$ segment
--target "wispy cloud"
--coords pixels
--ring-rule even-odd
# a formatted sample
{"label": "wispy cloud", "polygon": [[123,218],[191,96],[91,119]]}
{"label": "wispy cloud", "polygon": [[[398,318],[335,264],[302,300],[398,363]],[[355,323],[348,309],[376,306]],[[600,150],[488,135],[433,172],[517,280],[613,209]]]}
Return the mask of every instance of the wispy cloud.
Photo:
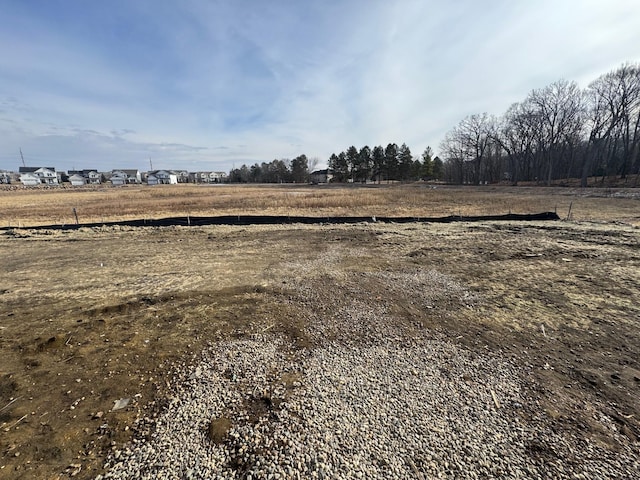
{"label": "wispy cloud", "polygon": [[31,2],[1,2],[4,21],[0,36],[0,168],[15,169],[20,146],[28,160],[64,168],[88,166],[97,168],[132,167],[145,168],[150,156],[157,168],[228,169],[234,164],[259,162],[306,153],[325,162],[331,153],[347,147],[407,142],[416,155],[429,144],[436,149],[444,133],[466,115],[486,111],[499,114],[530,91],[563,77],[581,82],[582,86],[625,61],[638,61],[640,6],[625,0],[571,2],[567,1],[514,2],[505,0],[444,2],[362,0],[291,2],[217,2],[193,0],[178,3],[150,1],[75,2],[38,0]]}

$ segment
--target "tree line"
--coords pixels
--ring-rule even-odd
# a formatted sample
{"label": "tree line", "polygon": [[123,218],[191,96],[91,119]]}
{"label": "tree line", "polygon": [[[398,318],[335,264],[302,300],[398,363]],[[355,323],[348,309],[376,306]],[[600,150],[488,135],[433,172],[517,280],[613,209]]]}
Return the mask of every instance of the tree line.
{"label": "tree line", "polygon": [[409,147],[403,143],[400,147],[395,143],[389,143],[386,148],[377,145],[372,149],[368,146],[364,146],[358,150],[355,146],[350,146],[347,150],[340,153],[331,155],[328,163],[333,175],[333,182],[355,182],[364,183],[368,181],[377,181],[377,182],[394,180],[403,181],[425,179],[441,179],[444,174],[444,165],[438,156],[434,158],[432,149],[428,146],[420,157],[414,158]]}
{"label": "tree line", "polygon": [[[395,180],[403,181],[425,179],[442,179],[444,175],[444,162],[439,158],[434,156],[431,148],[427,147],[420,157],[414,157],[406,144],[398,145],[390,142],[387,147],[377,146],[372,149],[367,145],[358,150],[355,146],[349,147],[346,151],[329,156],[328,167],[332,174],[331,182],[348,182],[365,183],[371,181],[377,182]],[[318,163],[316,158],[310,160],[304,154],[292,159],[279,159],[250,166],[243,165],[230,171],[229,181],[235,183],[304,183],[310,181],[310,174]]]}
{"label": "tree line", "polygon": [[515,103],[499,117],[483,113],[468,116],[447,133],[439,148],[445,159],[444,180],[453,183],[489,183],[506,180],[516,184],[520,181],[535,181],[549,185],[553,181],[580,177],[582,186],[586,186],[588,177],[599,176],[603,181],[610,175],[625,179],[631,174],[640,174],[640,64],[625,64],[620,67],[599,77],[582,90],[574,82],[559,80],[543,88],[532,90],[523,101]]}
{"label": "tree line", "polygon": [[257,163],[249,167],[243,164],[240,168],[235,168],[230,171],[229,177],[229,181],[235,183],[304,183],[309,181],[310,170],[314,169],[318,159],[313,159],[309,160],[306,155],[302,154],[292,160],[286,159],[276,159],[270,162]]}

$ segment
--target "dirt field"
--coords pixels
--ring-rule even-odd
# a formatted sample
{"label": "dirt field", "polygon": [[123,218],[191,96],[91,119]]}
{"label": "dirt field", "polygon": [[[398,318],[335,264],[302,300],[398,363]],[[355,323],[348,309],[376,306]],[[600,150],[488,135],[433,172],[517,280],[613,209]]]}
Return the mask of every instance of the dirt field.
{"label": "dirt field", "polygon": [[[290,291],[291,272],[327,299],[327,305],[359,287],[372,301],[387,304],[399,317],[419,327],[416,334],[441,333],[473,350],[490,351],[516,361],[531,378],[527,415],[540,415],[571,442],[592,441],[614,451],[624,444],[637,450],[640,433],[640,303],[640,202],[634,191],[571,191],[564,189],[437,189],[409,186],[355,189],[192,187],[184,189],[118,189],[70,192],[61,190],[0,192],[0,226],[46,224],[54,211],[67,212],[76,205],[82,220],[190,214],[263,213],[365,215],[424,215],[528,213],[556,210],[572,220],[539,223],[371,224],[355,225],[139,228],[100,228],[58,232],[17,228],[0,231],[0,479],[63,478],[92,478],[101,472],[106,454],[133,438],[137,418],[162,409],[173,364],[193,361],[205,345],[267,329],[283,333],[298,348],[313,348]],[[474,291],[474,300],[463,306],[439,296],[430,309],[421,309],[409,294],[380,287],[368,273],[417,271],[425,269],[438,272]],[[553,462],[554,453],[539,446],[532,454]],[[126,408],[112,410],[118,399],[130,399]],[[320,266],[317,271],[294,268],[301,263]],[[142,202],[151,190],[160,197]]]}

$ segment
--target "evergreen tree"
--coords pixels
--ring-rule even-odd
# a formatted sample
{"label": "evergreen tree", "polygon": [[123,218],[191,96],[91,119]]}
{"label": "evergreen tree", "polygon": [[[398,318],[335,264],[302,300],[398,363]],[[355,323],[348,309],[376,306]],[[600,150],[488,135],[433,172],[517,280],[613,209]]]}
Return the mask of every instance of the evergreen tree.
{"label": "evergreen tree", "polygon": [[342,152],[338,155],[332,154],[329,160],[329,168],[332,170],[333,176],[332,182],[346,182],[349,177],[349,167],[345,153]]}
{"label": "evergreen tree", "polygon": [[410,150],[406,143],[403,143],[399,150],[397,155],[398,161],[398,176],[400,180],[405,181],[410,178],[413,162],[413,158]]}
{"label": "evergreen tree", "polygon": [[376,179],[379,184],[384,173],[385,161],[385,155],[384,150],[382,146],[375,146],[372,152],[372,160],[373,176],[375,181]]}
{"label": "evergreen tree", "polygon": [[433,171],[432,175],[435,180],[442,180],[444,177],[444,163],[437,155],[433,160]]}
{"label": "evergreen tree", "polygon": [[359,160],[358,151],[355,146],[350,146],[346,152],[346,159],[348,166],[348,176],[353,182],[355,171],[357,173]]}
{"label": "evergreen tree", "polygon": [[426,180],[430,179],[434,177],[434,162],[432,156],[433,152],[431,147],[427,146],[422,154],[422,163],[420,173],[420,177]]}
{"label": "evergreen tree", "polygon": [[365,183],[368,179],[371,173],[371,165],[372,161],[371,156],[371,150],[367,145],[361,148],[358,154],[358,163],[356,171],[354,177],[354,181]]}
{"label": "evergreen tree", "polygon": [[249,181],[253,183],[263,182],[262,181],[262,170],[259,164],[256,163],[250,168]]}
{"label": "evergreen tree", "polygon": [[385,178],[389,181],[390,180],[398,180],[398,147],[394,142],[393,144],[389,143],[385,149],[384,154],[384,167],[383,169]]}
{"label": "evergreen tree", "polygon": [[306,155],[302,154],[291,161],[291,177],[293,182],[300,183],[308,182],[309,176],[308,161]]}

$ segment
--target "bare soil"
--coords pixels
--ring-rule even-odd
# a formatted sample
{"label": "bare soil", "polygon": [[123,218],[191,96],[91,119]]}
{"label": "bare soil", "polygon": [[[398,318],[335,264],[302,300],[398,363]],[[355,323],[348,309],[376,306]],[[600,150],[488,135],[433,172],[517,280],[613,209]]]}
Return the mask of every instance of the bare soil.
{"label": "bare soil", "polygon": [[[281,332],[299,348],[315,347],[306,335],[290,282],[307,282],[327,304],[348,302],[355,288],[372,302],[382,302],[416,328],[416,335],[443,334],[473,350],[491,351],[516,361],[531,379],[529,413],[542,415],[568,439],[589,439],[615,451],[623,441],[636,446],[640,435],[640,303],[640,240],[638,200],[608,195],[581,197],[576,194],[565,199],[572,204],[573,220],[535,223],[382,224],[286,226],[138,228],[104,228],[63,231],[12,229],[0,233],[0,479],[39,478],[92,478],[102,472],[103,461],[110,451],[133,439],[137,418],[154,415],[168,399],[173,366],[194,361],[207,344],[268,329]],[[438,295],[428,309],[415,300],[415,292],[391,291],[363,273],[426,270],[443,274],[474,292],[474,301],[465,306]],[[492,191],[496,203],[517,204],[518,191]],[[566,193],[525,191],[543,203],[553,204]],[[461,204],[469,199],[453,191],[450,205]],[[129,399],[127,407],[113,410],[116,400]],[[554,457],[541,446],[533,454]],[[316,264],[333,275],[312,271]],[[300,264],[310,265],[309,270],[292,268]]]}

